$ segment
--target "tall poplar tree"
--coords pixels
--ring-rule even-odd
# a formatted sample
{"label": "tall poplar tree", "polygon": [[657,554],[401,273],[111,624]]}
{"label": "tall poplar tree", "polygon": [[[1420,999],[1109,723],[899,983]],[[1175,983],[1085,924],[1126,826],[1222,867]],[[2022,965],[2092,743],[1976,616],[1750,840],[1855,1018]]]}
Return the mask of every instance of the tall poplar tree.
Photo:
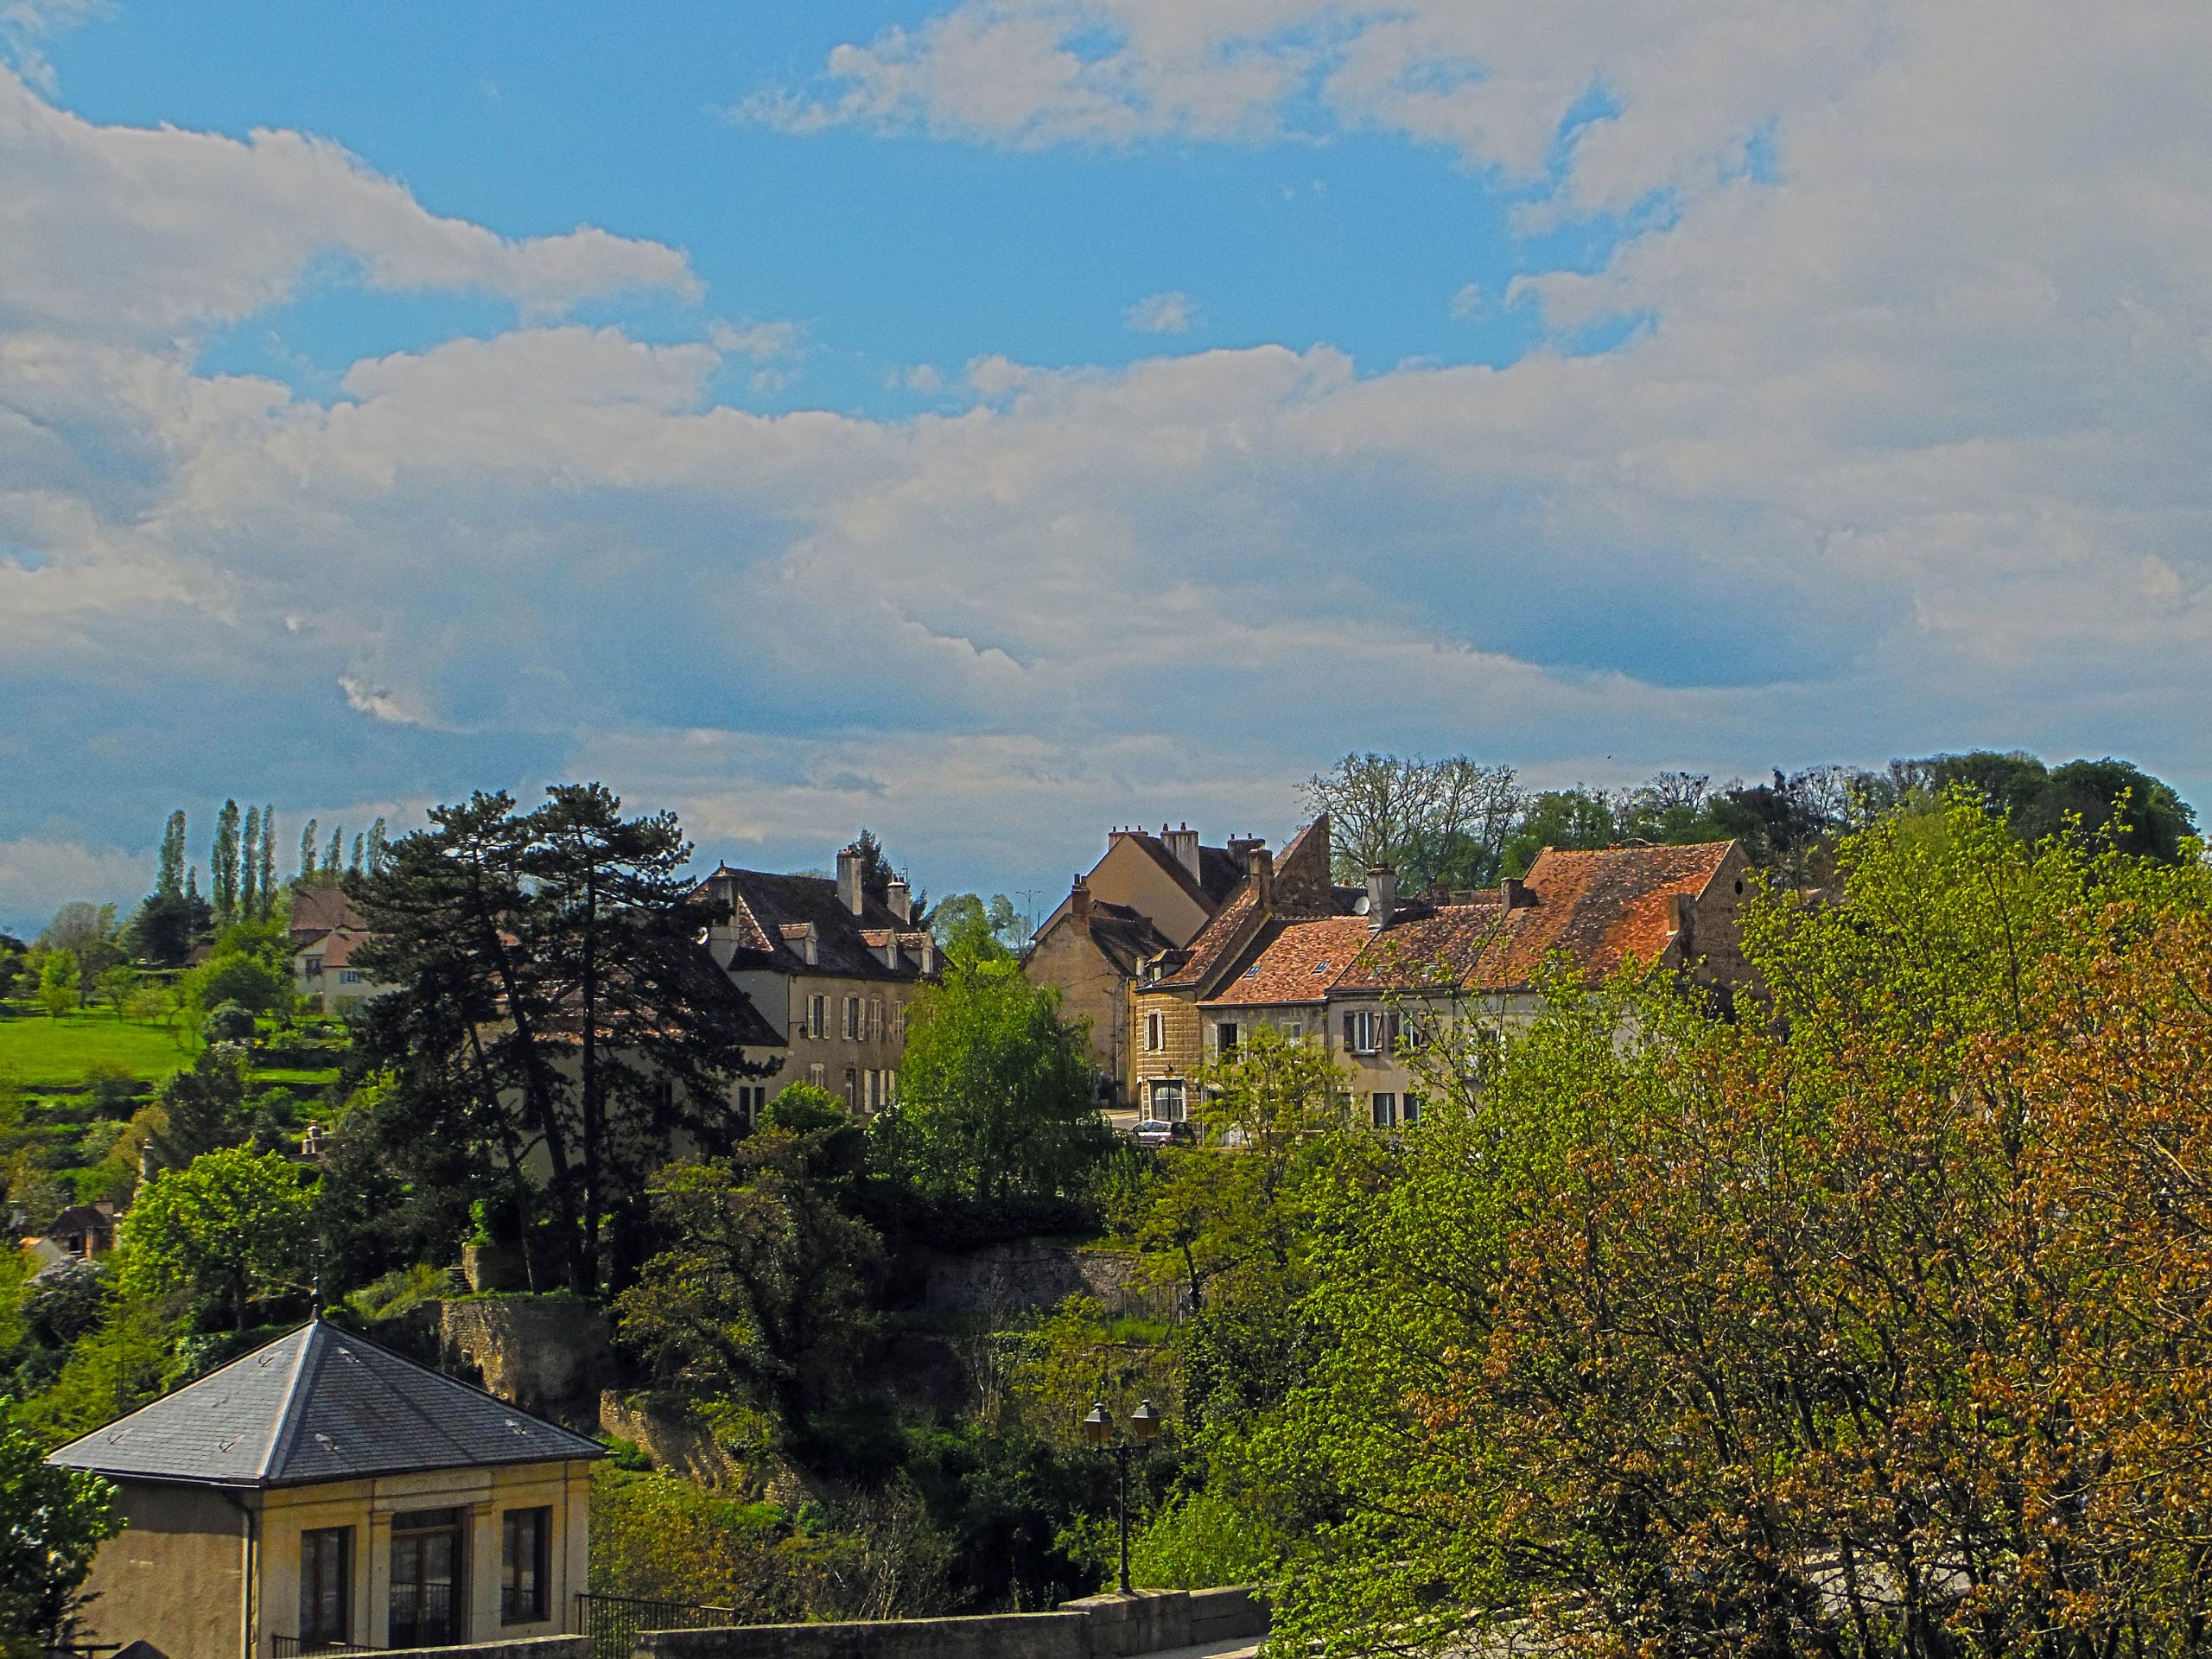
{"label": "tall poplar tree", "polygon": [[219,815],[211,854],[211,898],[215,925],[220,930],[237,920],[239,893],[240,836],[239,810],[234,799],[226,799]]}
{"label": "tall poplar tree", "polygon": [[180,900],[184,897],[184,876],[187,856],[187,820],[185,812],[180,809],[172,812],[167,823],[161,844],[156,894],[163,899]]}
{"label": "tall poplar tree", "polygon": [[344,846],[342,824],[334,827],[321,859],[321,874],[334,884],[343,871]]}
{"label": "tall poplar tree", "polygon": [[239,918],[249,922],[258,920],[261,912],[259,881],[263,828],[258,807],[249,806],[245,815],[240,864]]}
{"label": "tall poplar tree", "polygon": [[299,885],[310,885],[317,874],[317,856],[319,821],[310,817],[302,830],[300,844],[300,858],[296,880]]}
{"label": "tall poplar tree", "polygon": [[274,852],[275,836],[273,804],[266,804],[263,807],[259,871],[259,913],[256,919],[266,921],[273,912],[276,893],[276,889]]}

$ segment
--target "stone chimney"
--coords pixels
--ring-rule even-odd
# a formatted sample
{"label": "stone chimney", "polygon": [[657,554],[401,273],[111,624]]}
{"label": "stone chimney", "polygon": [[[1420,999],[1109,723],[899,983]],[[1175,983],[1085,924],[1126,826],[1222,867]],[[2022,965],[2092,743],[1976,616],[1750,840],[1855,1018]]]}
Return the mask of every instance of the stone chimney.
{"label": "stone chimney", "polygon": [[1529,906],[1533,901],[1522,879],[1511,877],[1502,877],[1499,885],[1501,908],[1509,911]]}
{"label": "stone chimney", "polygon": [[1677,893],[1669,896],[1669,945],[1679,945],[1681,956],[1686,959],[1693,956],[1694,951],[1694,896],[1686,893]]}
{"label": "stone chimney", "polygon": [[900,922],[906,923],[912,920],[912,897],[911,886],[904,878],[893,877],[889,883],[887,901],[888,907]]}
{"label": "stone chimney", "polygon": [[1379,933],[1390,925],[1396,906],[1396,875],[1389,866],[1376,865],[1370,868],[1367,874],[1368,923],[1370,932]]}
{"label": "stone chimney", "polygon": [[1198,878],[1200,871],[1198,833],[1189,829],[1186,823],[1172,831],[1163,823],[1160,838],[1174,858],[1195,880]]}
{"label": "stone chimney", "polygon": [[1274,855],[1262,842],[1246,844],[1245,857],[1247,874],[1252,881],[1258,906],[1263,912],[1273,909],[1274,896]]}
{"label": "stone chimney", "polygon": [[1087,933],[1092,920],[1092,897],[1084,876],[1079,874],[1074,877],[1070,893],[1070,907],[1072,920],[1077,931]]}
{"label": "stone chimney", "polygon": [[852,915],[858,917],[863,913],[865,904],[861,879],[861,858],[857,847],[849,846],[839,851],[836,860],[836,885],[839,899]]}

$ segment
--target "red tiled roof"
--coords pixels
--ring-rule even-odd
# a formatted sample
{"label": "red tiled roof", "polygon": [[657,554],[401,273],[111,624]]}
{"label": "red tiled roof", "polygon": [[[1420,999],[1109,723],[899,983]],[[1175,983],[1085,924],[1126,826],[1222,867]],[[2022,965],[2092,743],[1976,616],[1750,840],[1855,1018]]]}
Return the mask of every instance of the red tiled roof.
{"label": "red tiled roof", "polygon": [[1366,919],[1357,916],[1273,922],[1262,936],[1264,942],[1240,972],[1229,978],[1208,1001],[1210,1005],[1247,1006],[1318,1003],[1324,1001],[1340,975],[1354,963],[1370,938]]}
{"label": "red tiled roof", "polygon": [[1494,986],[1502,988],[1528,983],[1530,972],[1547,955],[1560,950],[1586,977],[1603,978],[1631,956],[1649,964],[1659,961],[1669,942],[1675,895],[1698,896],[1720,870],[1736,843],[1724,842],[1683,846],[1618,849],[1586,852],[1566,852],[1548,849],[1541,854],[1525,880],[1539,902],[1527,912],[1515,911],[1510,949],[1502,962],[1484,963]]}
{"label": "red tiled roof", "polygon": [[1161,988],[1185,989],[1198,986],[1246,937],[1246,930],[1256,916],[1256,896],[1249,884],[1224,906],[1188,947],[1186,961],[1176,972],[1157,982]]}

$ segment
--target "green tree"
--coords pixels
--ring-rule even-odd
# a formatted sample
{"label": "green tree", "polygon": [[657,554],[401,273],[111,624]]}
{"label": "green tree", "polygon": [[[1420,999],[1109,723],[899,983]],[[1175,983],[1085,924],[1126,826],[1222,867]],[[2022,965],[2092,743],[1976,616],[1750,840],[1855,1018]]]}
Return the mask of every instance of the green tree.
{"label": "green tree", "polygon": [[203,1154],[183,1168],[160,1172],[143,1186],[121,1224],[119,1245],[127,1249],[119,1279],[125,1294],[157,1297],[181,1289],[228,1304],[238,1331],[246,1329],[250,1299],[279,1290],[308,1288],[313,1275],[308,1246],[313,1239],[315,1192],[302,1182],[300,1168],[280,1153],[257,1154],[235,1147]]}
{"label": "green tree", "polygon": [[[847,1211],[844,1200],[859,1158],[855,1133],[842,1112],[826,1124],[818,1103],[786,1090],[761,1127],[725,1159],[671,1166],[650,1188],[658,1233],[667,1243],[613,1304],[623,1337],[651,1357],[662,1377],[700,1396],[738,1399],[770,1411],[792,1433],[804,1435],[812,1414],[849,1376],[870,1329],[867,1293],[881,1260],[880,1241],[872,1229]],[[779,1116],[814,1126],[797,1130],[782,1127]]]}
{"label": "green tree", "polygon": [[715,912],[681,872],[691,851],[672,815],[623,818],[619,799],[596,785],[555,786],[537,811],[520,814],[508,796],[484,796],[432,812],[429,828],[391,844],[389,868],[354,887],[376,939],[357,959],[378,979],[401,988],[370,1005],[360,1047],[365,1063],[388,1071],[396,1087],[478,1148],[485,1166],[514,1169],[530,1154],[543,1158],[560,1276],[580,1292],[628,1282],[645,1237],[647,1179],[667,1160],[679,1129],[711,1152],[729,1145],[739,1128],[727,1105],[734,1079],[766,1075],[774,1063],[748,1059],[744,1050],[760,1031],[760,1015],[698,945]]}
{"label": "green tree", "polygon": [[90,1471],[48,1465],[38,1440],[10,1422],[10,1402],[0,1397],[0,1652],[27,1659],[62,1643],[71,1632],[81,1588],[99,1546],[120,1529],[112,1484]]}
{"label": "green tree", "polygon": [[289,971],[261,955],[240,948],[222,949],[182,976],[178,988],[188,1007],[205,1011],[231,1001],[255,1013],[275,1013],[290,1007],[294,984]]}
{"label": "green tree", "polygon": [[97,978],[100,993],[107,999],[119,1020],[124,1017],[129,998],[138,984],[140,976],[137,969],[126,963],[118,963],[104,969]]}
{"label": "green tree", "polygon": [[187,817],[181,808],[172,812],[167,822],[160,847],[155,897],[180,900],[183,898],[187,850]]}
{"label": "green tree", "polygon": [[226,799],[219,814],[211,852],[211,888],[209,896],[216,927],[226,927],[238,918],[240,891],[240,826],[238,808],[234,799]]}
{"label": "green tree", "polygon": [[874,1119],[874,1132],[887,1166],[931,1195],[983,1199],[1081,1195],[1112,1142],[1095,1104],[1085,1022],[1063,1020],[1057,991],[1031,985],[1012,961],[955,957],[939,985],[925,988],[911,1011],[896,1103]]}
{"label": "green tree", "polygon": [[263,806],[258,865],[258,909],[251,919],[262,922],[270,920],[274,912],[277,896],[275,873],[275,833],[273,804]]}
{"label": "green tree", "polygon": [[1338,880],[1357,885],[1372,866],[1387,866],[1396,871],[1405,891],[1494,885],[1507,836],[1521,813],[1523,800],[1512,767],[1484,766],[1463,753],[1434,761],[1370,752],[1346,753],[1330,772],[1311,777],[1301,791],[1309,810],[1330,817],[1332,861]]}
{"label": "green tree", "polygon": [[263,830],[259,807],[250,805],[246,811],[241,846],[238,918],[248,921],[257,919],[261,908],[260,876]]}
{"label": "green tree", "polygon": [[296,884],[303,887],[315,885],[319,873],[317,855],[319,821],[310,817],[303,827],[301,836]]}
{"label": "green tree", "polygon": [[162,1084],[155,1098],[160,1118],[149,1136],[149,1147],[160,1165],[173,1169],[181,1168],[205,1154],[240,1144],[248,1132],[244,1058],[241,1050],[229,1045],[211,1045],[202,1049],[190,1069],[174,1073]]}
{"label": "green tree", "polygon": [[82,982],[93,982],[105,969],[124,959],[124,951],[118,940],[114,905],[96,906],[84,900],[64,905],[41,933],[37,943],[41,948],[67,950],[76,957]]}
{"label": "green tree", "polygon": [[75,1009],[81,1001],[81,971],[75,953],[66,949],[48,950],[41,959],[35,1000],[51,1018]]}
{"label": "green tree", "polygon": [[1503,845],[1501,869],[1505,875],[1525,875],[1540,853],[1548,847],[1566,850],[1595,850],[1618,845],[1621,830],[1611,803],[1600,792],[1579,787],[1540,793],[1529,802],[1524,813]]}

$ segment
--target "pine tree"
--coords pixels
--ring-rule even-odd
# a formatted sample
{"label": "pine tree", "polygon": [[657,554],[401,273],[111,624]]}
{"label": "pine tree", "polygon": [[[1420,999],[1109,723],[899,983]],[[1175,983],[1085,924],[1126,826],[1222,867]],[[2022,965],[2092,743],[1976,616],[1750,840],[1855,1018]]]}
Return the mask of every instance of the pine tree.
{"label": "pine tree", "polygon": [[238,917],[240,857],[238,808],[234,799],[226,799],[220,814],[211,854],[211,899],[216,926],[219,930],[232,924]]}
{"label": "pine tree", "polygon": [[170,814],[162,836],[156,893],[159,897],[169,899],[181,899],[184,895],[183,884],[187,852],[186,843],[187,826],[186,813],[181,809]]}
{"label": "pine tree", "polygon": [[297,885],[311,885],[317,873],[317,837],[320,821],[310,817],[303,829],[301,838],[299,867],[296,880]]}
{"label": "pine tree", "polygon": [[259,876],[263,830],[259,809],[250,805],[245,815],[241,857],[238,901],[239,919],[251,922],[258,919],[260,910]]}
{"label": "pine tree", "polygon": [[274,847],[274,810],[272,805],[264,805],[262,816],[262,833],[259,874],[260,908],[257,919],[265,921],[272,913],[275,903]]}

